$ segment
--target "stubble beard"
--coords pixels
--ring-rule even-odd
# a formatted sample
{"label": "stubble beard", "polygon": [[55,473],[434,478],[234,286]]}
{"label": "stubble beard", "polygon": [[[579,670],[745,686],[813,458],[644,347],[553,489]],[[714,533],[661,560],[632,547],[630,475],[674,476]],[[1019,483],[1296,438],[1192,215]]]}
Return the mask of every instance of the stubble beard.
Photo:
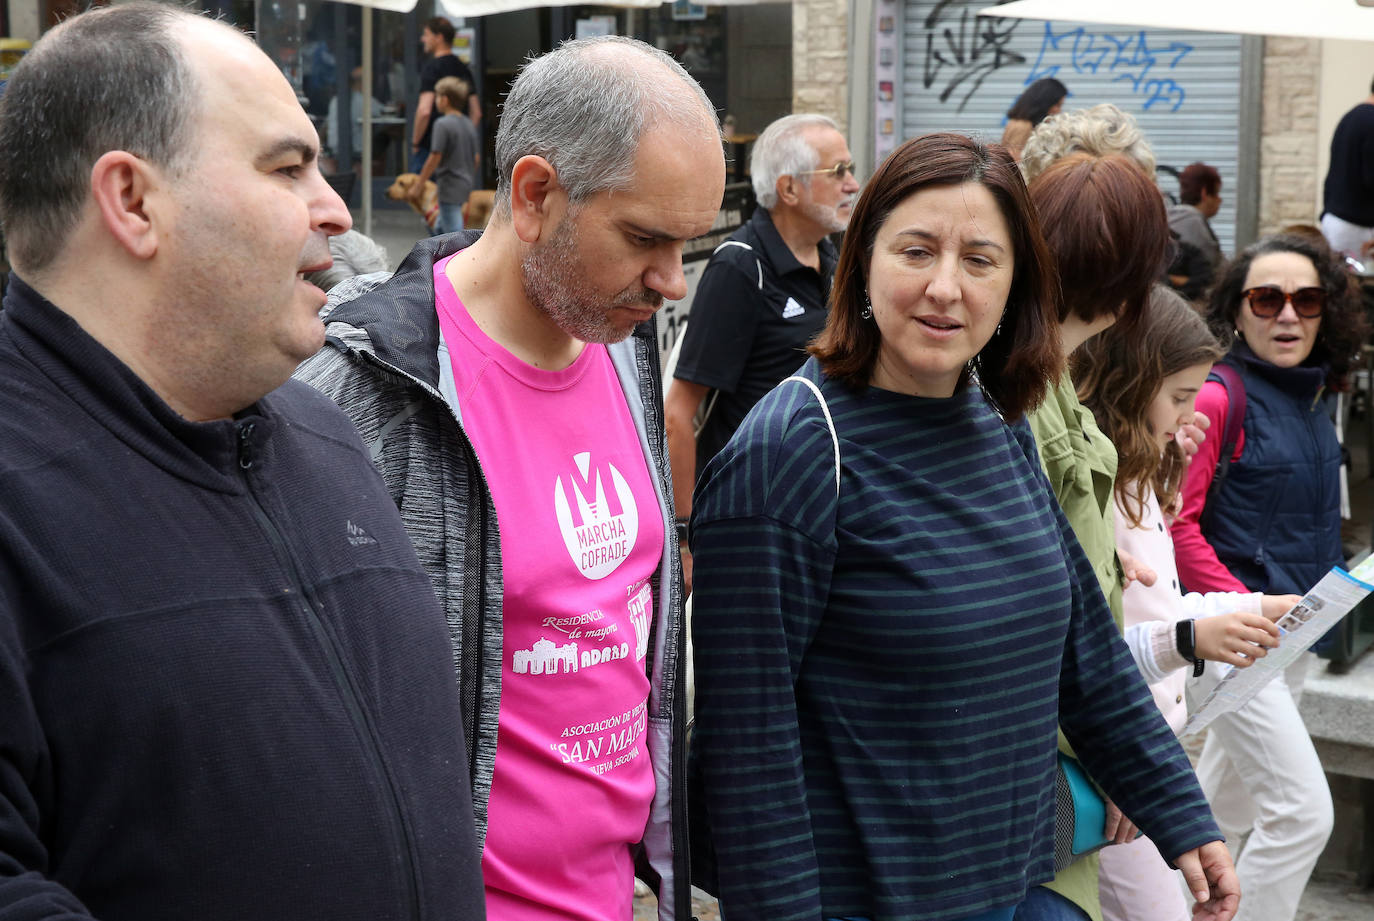
{"label": "stubble beard", "polygon": [[608,345],[622,341],[633,332],[634,324],[614,321],[613,308],[623,306],[658,309],[662,302],[662,295],[646,288],[630,288],[610,298],[597,291],[586,276],[578,256],[578,237],[575,227],[575,212],[570,211],[554,230],[547,242],[530,248],[521,259],[522,287],[527,300],[564,332],[580,341]]}

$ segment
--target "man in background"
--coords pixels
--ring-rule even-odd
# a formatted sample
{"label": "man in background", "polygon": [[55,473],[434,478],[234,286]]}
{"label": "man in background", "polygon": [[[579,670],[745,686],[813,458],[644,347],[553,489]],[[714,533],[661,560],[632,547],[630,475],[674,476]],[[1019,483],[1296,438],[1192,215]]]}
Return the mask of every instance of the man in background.
{"label": "man in background", "polygon": [[456,32],[451,22],[446,17],[438,16],[428,20],[422,28],[421,39],[423,51],[430,58],[422,65],[419,92],[412,127],[412,150],[410,172],[419,173],[430,153],[433,124],[435,118],[435,88],[438,81],[445,77],[456,77],[464,81],[470,89],[467,114],[474,126],[480,124],[482,112],[474,78],[470,68],[451,50]]}
{"label": "man in background", "polygon": [[1374,82],[1369,96],[1345,114],[1337,125],[1331,141],[1329,166],[1324,185],[1324,198],[1321,229],[1331,247],[1358,261],[1368,258],[1371,241],[1374,241]]}
{"label": "man in background", "polygon": [[1222,202],[1221,192],[1222,180],[1217,168],[1195,161],[1180,173],[1180,200],[1178,204],[1166,203],[1170,230],[1176,242],[1177,251],[1168,271],[1170,285],[1190,300],[1198,300],[1209,289],[1225,259],[1218,240],[1210,225],[1210,219],[1218,213]]}
{"label": "man in background", "polygon": [[[349,132],[352,166],[355,172],[359,172],[363,144],[362,125],[361,121],[364,105],[364,95],[362,91],[363,72],[361,66],[353,68],[350,74],[350,90],[351,98],[349,108],[353,122]],[[341,143],[345,126],[341,117],[339,98],[336,94],[329,102],[326,119],[327,143],[330,153],[335,159],[336,171],[345,171],[349,166],[337,160],[342,149]],[[374,97],[369,97],[373,117],[380,116],[384,105]]]}
{"label": "man in background", "polygon": [[[832,120],[819,114],[785,115],[767,127],[751,148],[750,170],[758,206],[752,217],[713,252],[698,286],[665,407],[670,455],[674,474],[674,503],[679,527],[689,520],[696,473],[723,447],[754,403],[804,362],[806,346],[825,324],[829,291],[837,260],[836,248],[827,236],[844,231],[860,187],[846,140]],[[692,559],[683,540],[684,574],[690,591]]]}
{"label": "man in background", "polygon": [[497,205],[485,231],[441,235],[419,242],[390,281],[355,279],[332,291],[327,346],[297,372],[350,414],[379,467],[448,613],[474,757],[474,794],[489,915],[505,918],[630,918],[635,864],[651,866],[662,918],[691,917],[683,790],[686,714],[681,684],[685,638],[664,434],[655,313],[664,300],[684,297],[683,244],[711,229],[721,203],[726,168],[715,110],[701,88],[670,56],[639,41],[611,36],[570,42],[524,66],[506,99],[496,140]]}

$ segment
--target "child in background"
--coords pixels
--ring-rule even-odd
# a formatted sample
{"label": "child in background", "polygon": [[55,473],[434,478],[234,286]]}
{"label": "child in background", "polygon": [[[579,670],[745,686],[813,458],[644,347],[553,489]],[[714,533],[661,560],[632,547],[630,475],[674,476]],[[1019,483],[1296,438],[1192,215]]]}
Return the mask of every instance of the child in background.
{"label": "child in background", "polygon": [[[1193,418],[1195,398],[1214,362],[1224,354],[1202,318],[1172,290],[1156,286],[1138,324],[1133,329],[1112,328],[1084,344],[1072,357],[1072,373],[1080,399],[1118,450],[1119,464],[1115,487],[1116,537],[1119,548],[1158,573],[1152,586],[1133,581],[1123,594],[1127,642],[1166,720],[1177,734],[1186,720],[1185,684],[1189,675],[1202,675],[1205,659],[1245,668],[1278,644],[1279,631],[1273,622],[1300,599],[1296,595],[1270,596],[1253,593],[1181,594],[1166,510],[1175,507],[1186,462],[1174,435]],[[1169,867],[1149,839],[1141,837],[1131,843],[1107,847],[1101,852],[1100,895],[1105,921],[1186,921],[1192,917],[1176,872]]]}
{"label": "child in background", "polygon": [[463,209],[476,182],[480,160],[480,140],[475,125],[465,116],[470,90],[466,82],[456,77],[444,77],[435,84],[435,103],[441,115],[433,125],[431,151],[422,168],[410,195],[417,200],[422,196],[425,182],[432,177],[438,186],[439,213],[434,233],[450,233],[464,229]]}

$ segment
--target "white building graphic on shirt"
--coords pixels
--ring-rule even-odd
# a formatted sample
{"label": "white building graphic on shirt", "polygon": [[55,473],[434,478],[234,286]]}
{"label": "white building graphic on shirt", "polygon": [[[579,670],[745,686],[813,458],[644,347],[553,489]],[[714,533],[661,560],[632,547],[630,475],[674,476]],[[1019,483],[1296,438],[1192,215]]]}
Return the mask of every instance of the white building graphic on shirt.
{"label": "white building graphic on shirt", "polygon": [[649,630],[649,608],[652,598],[652,592],[650,587],[646,582],[634,596],[629,599],[628,606],[630,618],[636,637],[636,660],[643,659],[647,653]]}
{"label": "white building graphic on shirt", "polygon": [[530,650],[516,650],[513,654],[512,669],[515,674],[556,675],[561,664],[565,673],[577,672],[578,668],[578,649],[576,641],[560,646],[545,638],[540,638]]}

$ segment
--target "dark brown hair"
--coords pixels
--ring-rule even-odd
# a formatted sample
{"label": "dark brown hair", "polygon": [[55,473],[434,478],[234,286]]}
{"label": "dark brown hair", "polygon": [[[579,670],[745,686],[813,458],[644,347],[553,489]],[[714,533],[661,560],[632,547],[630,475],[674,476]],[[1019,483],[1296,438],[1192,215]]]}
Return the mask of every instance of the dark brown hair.
{"label": "dark brown hair", "polygon": [[932,134],[907,141],[885,160],[865,186],[854,209],[839,256],[827,325],[811,348],[826,374],[860,390],[869,384],[882,340],[875,322],[860,317],[866,305],[867,278],[877,234],[892,213],[905,200],[927,188],[977,183],[991,192],[1011,233],[1014,267],[1012,284],[999,328],[971,362],[986,395],[1006,420],[1013,421],[1038,404],[1060,367],[1053,263],[1016,164],[1005,149],[956,134]]}
{"label": "dark brown hair", "polygon": [[1128,327],[1143,309],[1152,285],[1164,267],[1170,236],[1162,197],[1156,184],[1131,160],[1119,154],[1100,156],[1077,152],[1056,162],[1032,181],[1029,192],[1058,267],[1061,292],[1059,321],[1075,316],[1088,323],[1110,313]]}
{"label": "dark brown hair", "polygon": [[1241,305],[1241,293],[1251,265],[1255,259],[1267,254],[1289,252],[1306,257],[1316,269],[1320,286],[1326,290],[1327,302],[1312,351],[1302,365],[1327,368],[1326,387],[1334,392],[1348,389],[1347,375],[1358,359],[1361,345],[1368,333],[1358,286],[1347,272],[1342,255],[1332,252],[1323,240],[1296,234],[1282,233],[1263,238],[1247,247],[1229,263],[1209,295],[1207,319],[1214,334],[1224,341],[1230,340]]}
{"label": "dark brown hair", "polygon": [[1069,90],[1062,82],[1053,78],[1041,78],[1030,84],[1015,101],[1006,114],[1008,120],[1027,120],[1033,128],[1047,117],[1051,108],[1066,99]]}
{"label": "dark brown hair", "polygon": [[1166,377],[1200,364],[1214,364],[1225,352],[1200,315],[1174,291],[1156,285],[1148,299],[1146,308],[1131,329],[1117,325],[1084,342],[1069,358],[1079,400],[1092,411],[1099,427],[1117,449],[1118,465],[1115,486],[1118,501],[1131,527],[1139,527],[1144,513],[1143,496],[1149,486],[1157,496],[1161,508],[1169,508],[1181,486],[1185,465],[1183,452],[1176,443],[1170,443],[1162,454],[1148,420],[1150,407]]}
{"label": "dark brown hair", "polygon": [[177,31],[193,15],[169,3],[138,2],[91,10],[72,17],[40,39],[15,70],[4,90],[0,119],[0,215],[12,262],[20,273],[34,275],[49,267],[66,248],[91,196],[90,180],[93,164],[109,150],[129,151],[176,178],[184,176],[199,145],[200,78],[187,61],[191,53]]}
{"label": "dark brown hair", "polygon": [[456,36],[456,29],[448,18],[441,16],[435,16],[425,21],[423,27],[442,39],[445,45],[451,46]]}
{"label": "dark brown hair", "polygon": [[1203,194],[1216,195],[1220,190],[1222,183],[1221,176],[1216,168],[1201,162],[1196,162],[1186,167],[1179,175],[1180,191],[1180,201],[1185,204],[1194,205],[1199,203]]}

